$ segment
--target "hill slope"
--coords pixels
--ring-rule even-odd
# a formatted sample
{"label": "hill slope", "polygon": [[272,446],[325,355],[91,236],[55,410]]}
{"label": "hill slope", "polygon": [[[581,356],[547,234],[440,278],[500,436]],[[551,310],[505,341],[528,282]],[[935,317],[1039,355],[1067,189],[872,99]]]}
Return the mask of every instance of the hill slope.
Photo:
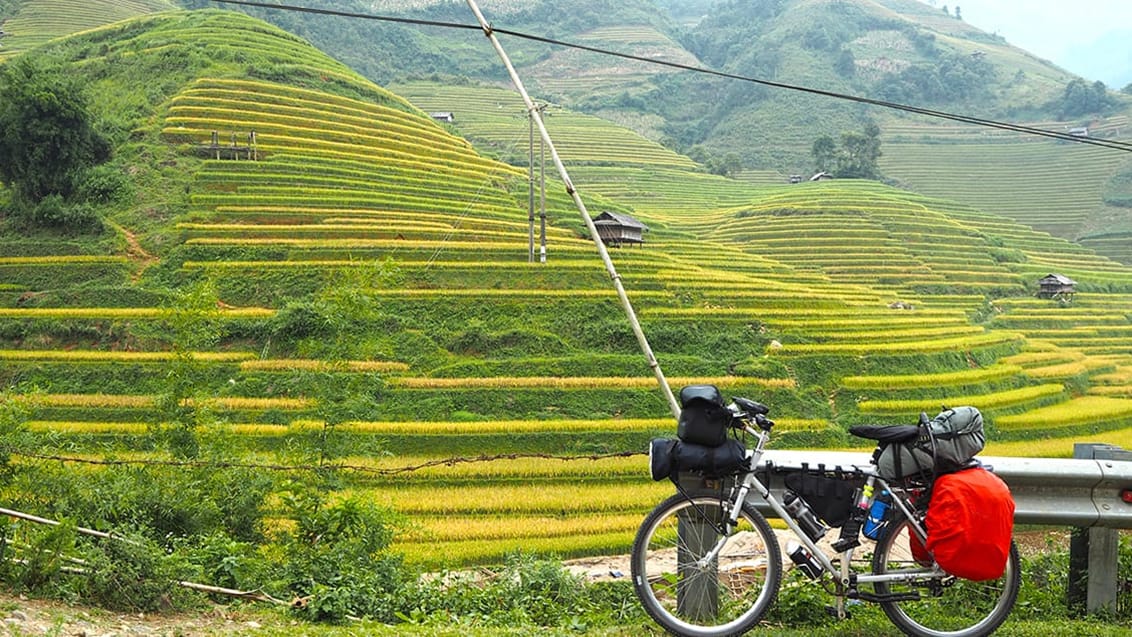
{"label": "hill slope", "polygon": [[143,14],[173,9],[177,6],[170,0],[93,0],[79,4],[66,1],[38,0],[34,2],[14,2],[0,3],[0,60],[35,47],[53,38],[64,36]]}
{"label": "hill slope", "polygon": [[[170,431],[223,442],[224,453],[285,463],[314,455],[360,467],[336,488],[402,510],[420,525],[398,545],[414,562],[488,562],[515,548],[571,555],[625,551],[643,512],[669,489],[648,480],[641,452],[649,438],[673,431],[669,412],[560,183],[548,183],[548,262],[529,263],[526,178],[513,166],[487,157],[401,97],[369,82],[289,33],[229,11],[199,11],[141,17],[49,45],[76,73],[87,74],[98,115],[118,122],[116,167],[136,181],[136,200],[105,209],[111,231],[97,237],[32,234],[6,219],[0,263],[0,329],[3,382],[30,402],[25,424],[37,436],[38,452],[166,459],[176,452]],[[585,178],[592,208],[630,211],[652,228],[643,248],[615,250],[614,260],[671,384],[707,383],[772,404],[780,446],[848,446],[846,426],[861,422],[906,422],[943,404],[973,403],[986,413],[993,440],[1029,453],[1069,454],[1072,443],[1098,432],[1120,445],[1132,424],[1131,270],[1071,243],[969,207],[868,182],[843,181],[755,186],[697,172],[688,159],[591,118],[566,112],[550,117],[571,163]],[[449,98],[464,105],[470,130],[484,141],[510,125],[501,139],[524,139],[525,119],[492,115],[511,95],[453,86]],[[1080,281],[1074,303],[1032,299],[1035,280],[1053,270]],[[58,504],[14,494],[45,515]],[[606,150],[594,143],[595,135],[621,140]]]}
{"label": "hill slope", "polygon": [[[1086,124],[1104,135],[1119,135],[1128,100],[1112,93],[1110,110],[1067,108],[1063,98],[1074,76],[918,0],[792,0],[773,3],[719,3],[701,12],[638,1],[609,10],[603,5],[575,4],[565,13],[554,3],[486,2],[484,12],[500,26],[650,58],[713,68],[749,77],[1064,130]],[[1130,228],[1127,208],[1100,202],[1119,177],[1112,154],[1098,167],[1089,153],[1059,153],[1056,162],[1068,174],[1087,173],[1089,178],[1051,203],[1050,192],[1003,171],[983,171],[952,193],[945,190],[996,138],[984,138],[985,129],[939,127],[937,120],[907,117],[893,111],[738,81],[711,77],[507,37],[506,45],[535,97],[594,113],[704,162],[788,175],[812,173],[811,144],[822,135],[837,137],[875,120],[885,133],[885,175],[922,191],[963,201],[1073,240],[1088,235],[1096,248],[1123,260],[1127,254],[1115,245]],[[473,34],[255,9],[256,14],[311,38],[313,42],[378,82],[403,81],[429,74],[497,82],[503,77],[491,51]],[[389,0],[379,3],[329,3],[333,9],[469,23],[464,7],[435,1]],[[953,143],[956,131],[971,142],[937,159],[931,169],[950,176],[937,182],[918,173],[937,145]],[[1021,174],[1034,174],[1055,149],[1006,157]],[[1013,193],[1009,202],[997,193]]]}

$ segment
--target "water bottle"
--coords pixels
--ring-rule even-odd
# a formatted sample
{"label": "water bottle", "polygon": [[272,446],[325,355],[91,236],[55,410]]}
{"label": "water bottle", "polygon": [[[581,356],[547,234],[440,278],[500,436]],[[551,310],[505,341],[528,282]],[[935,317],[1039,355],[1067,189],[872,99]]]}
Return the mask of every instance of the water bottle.
{"label": "water bottle", "polygon": [[811,540],[816,541],[825,535],[829,528],[821,523],[804,500],[792,491],[787,491],[784,498],[784,506],[786,510],[798,523],[802,530]]}
{"label": "water bottle", "polygon": [[786,546],[787,552],[792,561],[811,579],[815,579],[819,578],[822,572],[822,567],[815,557],[801,545],[793,541],[789,541]]}
{"label": "water bottle", "polygon": [[874,540],[878,539],[887,522],[886,516],[889,505],[887,499],[888,495],[888,491],[882,491],[874,500],[872,505],[869,510],[868,516],[865,521],[863,532],[866,537]]}

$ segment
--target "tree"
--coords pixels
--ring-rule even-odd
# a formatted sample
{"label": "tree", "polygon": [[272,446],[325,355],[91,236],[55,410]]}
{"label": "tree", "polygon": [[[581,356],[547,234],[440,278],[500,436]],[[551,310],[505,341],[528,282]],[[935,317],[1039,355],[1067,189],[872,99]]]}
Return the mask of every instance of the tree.
{"label": "tree", "polygon": [[41,57],[23,56],[0,67],[0,180],[12,189],[13,203],[25,208],[34,207],[47,198],[66,199],[75,193],[87,169],[110,158],[110,143],[94,129],[87,102],[77,78],[69,74],[58,64]]}
{"label": "tree", "polygon": [[1060,109],[1062,116],[1069,117],[1100,112],[1112,105],[1112,99],[1108,96],[1106,87],[1103,82],[1097,81],[1090,85],[1084,80],[1078,78],[1069,82],[1066,86],[1060,104]]}
{"label": "tree", "polygon": [[881,156],[880,145],[880,128],[874,123],[869,123],[861,133],[847,132],[842,134],[841,151],[838,155],[837,169],[834,173],[836,177],[874,179],[880,176],[879,169],[877,165],[877,159]]}
{"label": "tree", "polygon": [[842,48],[839,52],[834,64],[834,69],[841,77],[850,78],[854,76],[856,71],[856,67],[855,58],[851,50],[847,48]]}
{"label": "tree", "polygon": [[811,150],[811,154],[814,161],[814,167],[816,172],[830,172],[833,170],[837,154],[837,146],[835,140],[826,134],[814,140]]}

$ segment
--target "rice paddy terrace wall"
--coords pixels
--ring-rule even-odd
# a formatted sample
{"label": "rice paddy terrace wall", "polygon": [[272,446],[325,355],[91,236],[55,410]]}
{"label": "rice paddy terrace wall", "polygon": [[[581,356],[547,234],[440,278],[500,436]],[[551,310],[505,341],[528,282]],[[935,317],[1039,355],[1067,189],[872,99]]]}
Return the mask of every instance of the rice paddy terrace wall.
{"label": "rice paddy terrace wall", "polygon": [[[670,488],[649,482],[642,452],[649,437],[672,434],[673,425],[591,245],[578,234],[562,185],[551,183],[548,263],[530,263],[526,179],[523,170],[489,158],[400,98],[368,83],[295,40],[237,15],[208,12],[164,17],[117,45],[140,57],[201,41],[220,53],[251,38],[289,73],[253,74],[238,66],[210,66],[180,89],[151,121],[162,147],[176,151],[191,174],[186,212],[170,222],[158,263],[145,267],[120,255],[77,255],[62,242],[0,260],[0,381],[27,396],[31,431],[52,433],[71,454],[155,457],[147,432],[170,413],[168,373],[177,364],[194,373],[195,387],[175,405],[207,414],[208,427],[231,434],[235,453],[272,454],[307,443],[332,419],[352,465],[378,470],[420,465],[455,456],[555,456],[444,464],[398,474],[357,471],[343,488],[407,512],[420,527],[398,544],[413,561],[488,562],[517,547],[574,555],[625,551],[642,513]],[[671,383],[707,382],[771,404],[783,446],[838,447],[850,444],[844,429],[856,422],[909,422],[918,412],[961,400],[983,408],[1000,445],[1056,439],[1043,453],[1067,455],[1075,438],[1132,427],[1127,330],[1132,307],[1128,270],[1081,247],[962,205],[866,183],[828,183],[758,188],[696,172],[692,162],[618,130],[640,153],[612,144],[597,152],[588,121],[556,130],[576,166],[594,178],[594,203],[632,211],[653,228],[643,248],[613,250],[613,258]],[[217,297],[195,315],[221,338],[178,350],[178,293],[204,284]],[[1036,278],[1063,266],[1083,290],[1069,306],[1030,298]],[[212,133],[256,133],[255,159],[217,159],[209,148]],[[366,409],[347,418],[332,409],[335,399],[362,397]]]}

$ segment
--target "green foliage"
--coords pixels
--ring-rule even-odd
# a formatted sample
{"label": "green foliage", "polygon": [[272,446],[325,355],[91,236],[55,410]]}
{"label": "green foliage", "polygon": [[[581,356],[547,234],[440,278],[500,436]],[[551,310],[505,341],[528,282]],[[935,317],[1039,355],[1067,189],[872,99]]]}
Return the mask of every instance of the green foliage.
{"label": "green foliage", "polygon": [[26,429],[26,423],[30,415],[27,395],[14,395],[6,389],[0,393],[0,483],[4,483],[11,479],[14,469],[11,463],[13,454],[25,449],[34,444],[34,440],[28,436]]}
{"label": "green foliage", "polygon": [[1067,118],[1100,113],[1116,104],[1108,92],[1104,82],[1096,81],[1091,84],[1080,78],[1076,78],[1067,83],[1059,102],[1054,105],[1059,111],[1062,117]]}
{"label": "green foliage", "polygon": [[967,101],[986,95],[995,77],[995,69],[984,59],[967,55],[947,54],[930,64],[913,65],[897,73],[890,73],[876,84],[875,89],[883,99],[903,103],[918,103],[953,104],[957,101]]}
{"label": "green foliage", "polygon": [[644,615],[633,595],[631,585],[626,581],[603,584],[586,584],[579,575],[570,574],[557,560],[527,554],[517,553],[507,556],[501,568],[478,576],[473,573],[454,573],[422,583],[414,594],[411,608],[398,614],[400,620],[429,625],[442,625],[461,620],[475,626],[502,627],[519,626],[568,627],[583,633],[587,628],[638,620]]}
{"label": "green foliage", "polygon": [[[3,560],[0,564],[0,577],[8,584],[19,590],[28,591],[59,586],[57,580],[62,574],[63,568],[66,564],[65,554],[74,550],[77,535],[75,522],[65,519],[55,526],[31,528],[31,523],[16,522],[4,517],[4,523],[0,528],[3,532]],[[17,544],[14,540],[19,536],[29,537],[26,545]]]}
{"label": "green foliage", "polygon": [[821,626],[836,623],[836,618],[825,609],[832,599],[825,589],[817,585],[799,569],[793,567],[784,578],[778,597],[766,616],[765,621],[790,627],[805,626]]}
{"label": "green foliage", "polygon": [[[89,218],[92,214],[84,210],[67,212],[62,202],[75,194],[89,168],[108,159],[111,149],[108,141],[95,130],[91,113],[78,78],[59,62],[38,56],[24,56],[0,67],[0,180],[11,186],[16,204],[32,211],[32,219],[42,225],[64,225]],[[41,205],[48,196],[58,197],[46,206]]]}
{"label": "green foliage", "polygon": [[174,357],[169,364],[165,378],[166,388],[159,396],[157,407],[162,421],[154,426],[154,434],[177,456],[187,458],[196,457],[200,452],[198,428],[213,422],[205,405],[205,394],[202,379],[207,373],[207,365],[195,358],[195,352],[203,351],[215,345],[221,337],[223,328],[219,316],[219,301],[212,281],[204,280],[185,290],[174,293],[171,304],[163,310],[161,319],[154,327],[171,341]]}
{"label": "green foliage", "polygon": [[1105,203],[1109,205],[1124,208],[1132,208],[1132,163],[1126,163],[1113,174],[1105,185],[1102,193]]}
{"label": "green foliage", "polygon": [[84,596],[101,606],[114,610],[132,612],[148,612],[188,607],[196,597],[176,583],[187,579],[193,571],[180,555],[165,553],[154,541],[136,537],[118,539],[105,539],[95,543],[84,555],[89,565],[89,574],[84,583]]}
{"label": "green foliage", "polygon": [[286,588],[303,601],[294,608],[299,615],[314,621],[341,622],[352,616],[364,616],[386,621],[393,620],[404,581],[399,558],[387,552],[393,533],[393,516],[371,504],[352,499],[331,503],[315,491],[295,483],[282,501],[296,527],[280,539],[285,554],[281,566],[281,577]]}
{"label": "green foliage", "polygon": [[879,126],[870,121],[860,133],[848,131],[842,133],[840,146],[827,134],[816,139],[811,146],[811,155],[815,170],[829,172],[839,178],[879,179],[881,176],[877,161],[882,156]]}

